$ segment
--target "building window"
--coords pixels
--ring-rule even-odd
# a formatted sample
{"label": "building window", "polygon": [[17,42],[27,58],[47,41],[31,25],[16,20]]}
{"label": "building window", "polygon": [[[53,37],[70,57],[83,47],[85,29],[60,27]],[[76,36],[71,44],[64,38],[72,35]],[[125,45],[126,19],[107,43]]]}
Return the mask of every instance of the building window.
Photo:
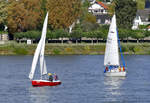
{"label": "building window", "polygon": [[94,10],[95,13],[99,12],[97,11],[99,10]]}
{"label": "building window", "polygon": [[139,20],[140,17],[138,16],[136,16],[136,20]]}

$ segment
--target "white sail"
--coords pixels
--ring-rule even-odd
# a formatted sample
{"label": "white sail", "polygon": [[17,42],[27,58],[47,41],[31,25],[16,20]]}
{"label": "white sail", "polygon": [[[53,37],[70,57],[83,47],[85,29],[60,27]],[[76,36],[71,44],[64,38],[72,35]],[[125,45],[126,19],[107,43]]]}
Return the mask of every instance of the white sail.
{"label": "white sail", "polygon": [[40,58],[40,64],[41,76],[47,74],[47,69],[45,60],[46,59]]}
{"label": "white sail", "polygon": [[46,62],[45,61],[44,56],[45,46],[45,42],[46,34],[45,36],[42,44],[42,48],[40,54],[40,63],[41,77],[43,76],[41,75],[47,74]]}
{"label": "white sail", "polygon": [[[35,51],[35,52],[32,63],[31,70],[29,74],[29,78],[32,79],[33,79],[34,74],[38,60],[39,56],[41,53],[43,44],[45,41],[47,28],[48,16],[48,12],[44,21],[42,33],[41,38],[39,42]],[[45,46],[45,45],[44,44],[44,46]]]}
{"label": "white sail", "polygon": [[44,60],[43,73],[42,71],[43,75],[47,74],[47,69],[45,59]]}
{"label": "white sail", "polygon": [[117,30],[116,21],[116,17],[115,14],[112,18],[111,25],[110,24],[107,40],[105,52],[104,63],[105,66],[110,65],[119,65],[119,58],[118,45]]}

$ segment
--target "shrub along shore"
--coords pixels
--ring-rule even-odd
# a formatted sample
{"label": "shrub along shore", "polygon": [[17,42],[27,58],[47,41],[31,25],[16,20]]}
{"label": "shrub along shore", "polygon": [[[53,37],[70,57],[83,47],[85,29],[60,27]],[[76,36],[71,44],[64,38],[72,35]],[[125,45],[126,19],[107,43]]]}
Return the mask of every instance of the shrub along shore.
{"label": "shrub along shore", "polygon": [[[89,44],[85,43],[75,44],[59,44],[55,43],[57,44],[46,44],[45,51],[45,55],[93,55],[104,54],[105,50],[105,43],[99,43]],[[35,50],[37,46],[37,44],[33,44],[29,45],[20,43],[6,43],[8,44],[4,44],[0,45],[0,55],[33,55]],[[122,47],[122,50],[124,54],[138,54],[143,55],[145,54],[150,55],[150,43],[121,43]]]}

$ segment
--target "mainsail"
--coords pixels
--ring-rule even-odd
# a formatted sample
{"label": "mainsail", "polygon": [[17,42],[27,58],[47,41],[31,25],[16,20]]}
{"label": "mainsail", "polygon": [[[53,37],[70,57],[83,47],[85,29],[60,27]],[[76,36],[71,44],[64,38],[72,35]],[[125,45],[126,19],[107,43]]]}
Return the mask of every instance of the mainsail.
{"label": "mainsail", "polygon": [[116,18],[115,13],[112,18],[111,25],[110,24],[107,40],[105,52],[104,63],[105,66],[110,65],[119,65],[119,57],[118,44],[117,33]]}
{"label": "mainsail", "polygon": [[[40,64],[41,72],[42,74],[40,75],[47,73],[45,59],[44,61],[44,56],[45,42],[47,29],[48,17],[48,12],[44,21],[42,32],[41,38],[39,42],[35,51],[32,63],[31,70],[29,74],[29,78],[32,79],[33,79],[34,74],[36,67],[39,57],[40,54]],[[43,71],[42,69],[43,66]]]}

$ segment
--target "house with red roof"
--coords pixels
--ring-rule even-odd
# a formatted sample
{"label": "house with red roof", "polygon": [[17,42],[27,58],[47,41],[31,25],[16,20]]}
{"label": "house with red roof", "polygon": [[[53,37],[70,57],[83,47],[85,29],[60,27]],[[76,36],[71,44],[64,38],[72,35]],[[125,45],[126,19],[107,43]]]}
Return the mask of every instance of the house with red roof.
{"label": "house with red roof", "polygon": [[88,9],[88,11],[94,15],[95,17],[96,15],[97,23],[104,24],[110,24],[110,18],[108,14],[108,9],[109,9],[107,5],[102,2],[98,1],[94,1],[96,2],[92,4]]}

